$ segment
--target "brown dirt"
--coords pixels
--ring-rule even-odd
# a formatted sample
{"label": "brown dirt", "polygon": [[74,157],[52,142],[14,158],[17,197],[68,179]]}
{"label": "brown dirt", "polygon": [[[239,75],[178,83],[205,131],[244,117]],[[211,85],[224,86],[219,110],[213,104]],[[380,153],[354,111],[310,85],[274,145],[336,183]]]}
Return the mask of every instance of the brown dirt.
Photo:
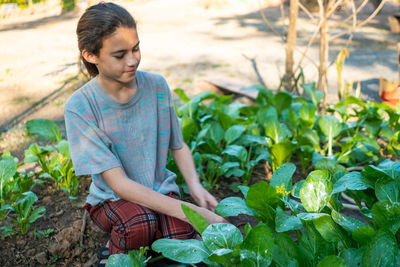
{"label": "brown dirt", "polygon": [[[35,203],[35,207],[44,206],[46,209],[46,215],[31,225],[31,228],[25,236],[17,235],[5,238],[0,237],[0,266],[46,266],[50,265],[61,266],[84,266],[87,262],[91,267],[97,258],[97,250],[107,242],[108,236],[97,228],[92,222],[90,218],[86,217],[87,222],[83,236],[83,242],[82,246],[80,245],[81,233],[84,211],[83,207],[90,182],[90,178],[82,176],[77,200],[70,200],[66,194],[49,182],[36,185],[33,190],[37,194],[39,201]],[[54,231],[49,237],[45,237],[36,233],[40,230],[44,231],[52,228]],[[6,224],[6,221],[1,221],[0,225]]]}

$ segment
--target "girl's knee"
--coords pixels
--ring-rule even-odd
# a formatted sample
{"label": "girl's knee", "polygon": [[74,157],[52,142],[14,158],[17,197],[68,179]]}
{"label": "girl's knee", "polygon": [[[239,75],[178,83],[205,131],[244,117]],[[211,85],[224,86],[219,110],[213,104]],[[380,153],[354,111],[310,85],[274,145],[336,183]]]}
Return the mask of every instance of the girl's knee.
{"label": "girl's knee", "polygon": [[111,249],[112,254],[121,253],[126,253],[130,250],[134,249],[138,249],[145,246],[151,246],[152,242],[155,240],[158,226],[157,217],[154,213],[146,213],[144,214],[138,214],[130,220],[114,226],[111,232]]}

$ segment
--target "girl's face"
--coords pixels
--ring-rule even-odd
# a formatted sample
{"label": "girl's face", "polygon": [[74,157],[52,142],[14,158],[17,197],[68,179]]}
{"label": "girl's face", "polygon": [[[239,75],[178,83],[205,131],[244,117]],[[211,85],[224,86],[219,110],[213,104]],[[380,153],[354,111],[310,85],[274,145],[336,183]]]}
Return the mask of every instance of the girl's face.
{"label": "girl's face", "polygon": [[97,67],[100,75],[104,79],[114,82],[126,84],[135,80],[136,76],[136,71],[140,62],[141,56],[139,45],[139,40],[137,32],[134,28],[118,27],[115,32],[105,38],[104,40],[98,56],[93,56],[94,63]]}

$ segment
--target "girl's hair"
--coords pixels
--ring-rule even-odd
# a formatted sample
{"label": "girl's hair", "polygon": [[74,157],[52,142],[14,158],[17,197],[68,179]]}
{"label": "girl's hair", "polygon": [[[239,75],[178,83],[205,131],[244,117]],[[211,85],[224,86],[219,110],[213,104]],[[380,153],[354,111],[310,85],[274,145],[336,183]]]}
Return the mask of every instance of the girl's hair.
{"label": "girl's hair", "polygon": [[106,37],[115,32],[118,27],[136,28],[136,23],[134,19],[126,9],[116,4],[109,2],[108,3],[102,2],[88,8],[81,17],[78,23],[77,28],[78,45],[80,52],[80,58],[83,62],[87,70],[92,77],[96,76],[99,73],[96,65],[88,62],[82,57],[82,51],[85,50],[95,55],[99,55],[99,52],[102,47],[103,41]]}

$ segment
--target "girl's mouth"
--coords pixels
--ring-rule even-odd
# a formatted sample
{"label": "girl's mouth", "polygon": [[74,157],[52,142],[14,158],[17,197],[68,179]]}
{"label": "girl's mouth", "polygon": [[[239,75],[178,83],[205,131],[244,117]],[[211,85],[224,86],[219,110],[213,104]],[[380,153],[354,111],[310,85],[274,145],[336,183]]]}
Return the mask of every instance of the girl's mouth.
{"label": "girl's mouth", "polygon": [[126,71],[126,73],[131,75],[136,73],[136,69],[134,70]]}

